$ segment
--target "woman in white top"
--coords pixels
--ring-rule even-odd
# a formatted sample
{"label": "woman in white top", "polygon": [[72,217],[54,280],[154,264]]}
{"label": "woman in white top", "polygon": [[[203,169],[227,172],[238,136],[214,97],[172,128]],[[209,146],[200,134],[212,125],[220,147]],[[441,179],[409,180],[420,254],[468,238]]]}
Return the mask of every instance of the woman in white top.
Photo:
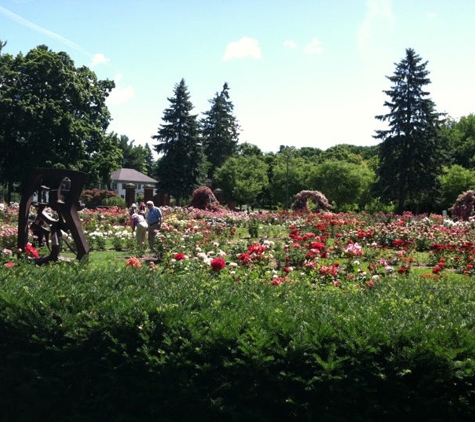
{"label": "woman in white top", "polygon": [[132,229],[136,234],[136,239],[138,246],[142,246],[146,240],[147,234],[148,224],[145,217],[145,209],[140,209],[132,215]]}

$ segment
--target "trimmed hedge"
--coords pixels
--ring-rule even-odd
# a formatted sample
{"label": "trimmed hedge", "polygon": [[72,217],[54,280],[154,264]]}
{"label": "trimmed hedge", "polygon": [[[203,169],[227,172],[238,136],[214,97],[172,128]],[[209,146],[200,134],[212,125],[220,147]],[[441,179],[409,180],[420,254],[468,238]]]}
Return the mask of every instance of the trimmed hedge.
{"label": "trimmed hedge", "polygon": [[383,420],[454,421],[471,420],[475,415],[475,291],[470,280],[424,280],[413,277],[384,280],[372,289],[344,292],[333,287],[316,289],[309,285],[286,284],[275,286],[254,281],[238,282],[223,274],[160,273],[146,268],[98,271],[74,264],[57,263],[46,267],[19,266],[0,273],[0,403],[2,421],[270,421],[379,421]]}

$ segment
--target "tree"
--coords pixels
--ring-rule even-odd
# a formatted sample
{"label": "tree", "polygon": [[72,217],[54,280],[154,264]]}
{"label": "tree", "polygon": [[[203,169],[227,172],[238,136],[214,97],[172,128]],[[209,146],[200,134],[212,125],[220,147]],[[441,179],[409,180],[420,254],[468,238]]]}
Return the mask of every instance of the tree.
{"label": "tree", "polygon": [[121,150],[123,155],[121,167],[134,169],[142,173],[147,174],[152,174],[147,172],[147,161],[149,158],[149,154],[151,155],[150,149],[147,144],[145,147],[140,145],[136,146],[134,144],[134,140],[130,141],[128,137],[122,134],[118,139]]}
{"label": "tree", "polygon": [[156,153],[163,155],[157,165],[156,175],[159,180],[161,190],[172,195],[179,205],[181,200],[190,197],[195,189],[203,183],[205,174],[204,158],[197,116],[191,114],[193,107],[185,81],[182,79],[179,84],[175,85],[173,97],[167,98],[171,105],[164,112],[162,119],[164,123],[159,127],[158,134],[153,136],[159,143],[155,146]]}
{"label": "tree", "polygon": [[119,168],[122,158],[122,152],[118,140],[114,135],[108,134],[101,139],[101,146],[91,159],[84,171],[88,173],[87,182],[87,187],[93,188],[102,183],[104,186],[109,186],[111,173]]}
{"label": "tree", "polygon": [[[15,182],[23,182],[33,167],[61,167],[88,172],[92,164],[99,166],[110,166],[110,160],[105,161],[100,158],[101,152],[111,147],[106,131],[110,121],[110,114],[105,103],[106,98],[114,87],[114,82],[109,80],[98,80],[96,75],[86,67],[76,68],[70,57],[64,52],[57,53],[53,52],[43,45],[32,50],[24,56],[20,53],[16,57],[0,54],[0,178],[11,186]],[[101,168],[100,173],[109,176],[111,168]]]}
{"label": "tree", "polygon": [[453,159],[453,164],[457,164],[468,169],[475,169],[475,114],[469,114],[471,115],[461,117],[459,121],[450,121],[443,129],[444,134],[448,140],[450,153]]}
{"label": "tree", "polygon": [[154,168],[155,164],[152,152],[150,147],[148,143],[146,143],[144,148],[145,148],[146,153],[145,158],[146,174],[150,176],[154,173]]}
{"label": "tree", "polygon": [[262,157],[263,153],[259,147],[253,144],[246,142],[243,143],[238,145],[237,148],[237,154],[241,156],[251,156]]}
{"label": "tree", "polygon": [[208,177],[212,178],[215,170],[223,164],[228,158],[236,153],[239,136],[239,126],[236,118],[233,114],[233,105],[229,98],[229,88],[227,83],[225,83],[221,92],[216,95],[210,102],[211,106],[210,110],[204,113],[205,117],[201,121],[201,127],[203,138],[203,146],[205,155],[210,164],[208,172]]}
{"label": "tree", "polygon": [[391,98],[383,104],[390,109],[388,114],[376,116],[378,120],[388,122],[389,128],[385,130],[378,130],[374,137],[383,141],[379,146],[379,163],[374,191],[384,203],[396,202],[396,213],[402,213],[406,207],[413,207],[415,212],[419,212],[421,204],[428,202],[437,197],[438,187],[438,177],[441,173],[445,160],[444,149],[440,141],[439,132],[442,114],[436,112],[434,102],[428,97],[429,93],[424,91],[424,87],[430,83],[429,73],[426,69],[427,62],[421,63],[421,59],[413,49],[407,49],[405,58],[396,66],[395,75],[388,77],[393,85],[388,91],[382,91]]}
{"label": "tree", "polygon": [[321,153],[319,157],[319,162],[322,163],[326,161],[343,161],[356,164],[362,164],[364,160],[362,155],[358,153],[358,147],[352,145],[346,144],[340,144],[331,147]]}
{"label": "tree", "polygon": [[374,182],[374,173],[366,166],[343,161],[335,161],[329,160],[316,166],[309,179],[308,184],[310,188],[319,190],[332,202],[336,205],[338,211],[352,211],[358,208],[362,209],[372,201],[369,192],[371,184]]}
{"label": "tree", "polygon": [[312,162],[301,157],[296,149],[288,147],[280,150],[277,154],[272,171],[273,175],[272,179],[269,184],[269,188],[273,198],[276,202],[281,203],[283,207],[288,208],[292,202],[292,198],[299,192],[307,188],[307,180],[311,170],[315,166]]}
{"label": "tree", "polygon": [[267,172],[267,165],[263,160],[255,156],[236,156],[228,159],[223,166],[217,169],[215,173],[215,178],[217,185],[221,188],[226,199],[235,201],[240,204],[254,204],[258,196],[268,183]]}
{"label": "tree", "polygon": [[456,164],[449,167],[446,172],[439,178],[441,179],[442,193],[441,209],[447,210],[453,205],[460,194],[464,192],[475,188],[475,171],[468,169]]}

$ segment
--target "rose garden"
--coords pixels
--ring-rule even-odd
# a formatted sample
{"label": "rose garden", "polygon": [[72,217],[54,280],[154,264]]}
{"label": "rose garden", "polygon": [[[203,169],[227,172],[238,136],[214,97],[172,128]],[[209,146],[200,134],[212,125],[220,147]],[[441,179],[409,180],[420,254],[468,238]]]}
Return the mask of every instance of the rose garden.
{"label": "rose garden", "polygon": [[[31,261],[47,247],[39,247],[32,236],[26,251],[15,251],[17,210],[14,205],[1,207],[1,246],[0,307],[2,315],[0,352],[1,400],[6,420],[44,418],[61,421],[92,420],[235,421],[344,420],[468,420],[474,416],[475,354],[474,221],[435,215],[309,212],[306,206],[300,211],[248,212],[171,207],[162,208],[164,219],[154,252],[136,247],[126,209],[112,207],[80,211],[80,219],[92,252],[83,260],[65,259],[39,267]],[[61,255],[75,257],[65,246]]]}

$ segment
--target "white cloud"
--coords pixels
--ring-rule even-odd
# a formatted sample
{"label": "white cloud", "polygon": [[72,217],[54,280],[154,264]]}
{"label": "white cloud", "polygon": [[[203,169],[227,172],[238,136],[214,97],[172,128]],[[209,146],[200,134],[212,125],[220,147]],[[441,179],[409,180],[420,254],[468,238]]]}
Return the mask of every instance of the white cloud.
{"label": "white cloud", "polygon": [[370,40],[373,34],[374,26],[382,21],[392,23],[394,19],[391,7],[391,0],[366,0],[366,15],[364,20],[358,31],[358,47],[361,52],[365,51]]}
{"label": "white cloud", "polygon": [[109,62],[111,60],[107,58],[106,58],[104,54],[100,53],[97,53],[93,55],[91,62],[91,67],[94,67],[100,64],[105,64]]}
{"label": "white cloud", "polygon": [[311,42],[305,46],[304,51],[304,53],[308,55],[321,54],[323,51],[323,47],[321,41],[317,38],[313,38]]}
{"label": "white cloud", "polygon": [[294,49],[297,47],[297,43],[291,40],[285,40],[283,44],[285,48]]}
{"label": "white cloud", "polygon": [[113,105],[119,105],[124,104],[130,99],[134,97],[135,95],[134,89],[132,85],[125,86],[121,86],[120,82],[122,78],[122,74],[118,74],[114,76],[115,88],[111,92],[107,100],[108,104]]}
{"label": "white cloud", "polygon": [[250,38],[245,37],[241,39],[241,40],[229,43],[226,48],[223,60],[227,60],[251,57],[255,59],[260,59],[262,56],[260,48],[257,40]]}

